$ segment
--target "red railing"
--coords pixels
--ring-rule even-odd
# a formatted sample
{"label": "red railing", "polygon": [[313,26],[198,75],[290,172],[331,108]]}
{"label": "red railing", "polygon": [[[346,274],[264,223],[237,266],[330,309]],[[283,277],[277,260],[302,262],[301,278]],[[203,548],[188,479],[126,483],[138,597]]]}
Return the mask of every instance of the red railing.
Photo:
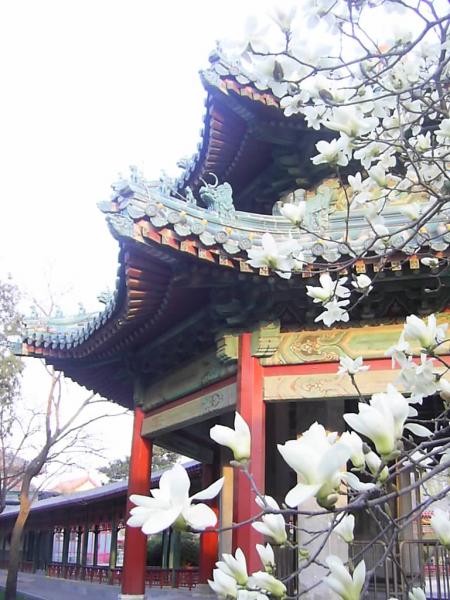
{"label": "red railing", "polygon": [[[99,583],[120,584],[122,575],[122,568],[109,569],[108,567],[91,567],[93,566],[82,567],[79,565],[63,565],[60,563],[50,563],[47,569],[47,576],[52,577],[79,580]],[[184,587],[190,590],[199,583],[199,575],[198,568],[170,569],[164,569],[156,567],[147,567],[145,579],[147,587]]]}
{"label": "red railing", "polygon": [[179,569],[175,570],[175,587],[186,587],[190,590],[194,587],[199,583],[199,573],[198,568],[187,568],[183,569]]}

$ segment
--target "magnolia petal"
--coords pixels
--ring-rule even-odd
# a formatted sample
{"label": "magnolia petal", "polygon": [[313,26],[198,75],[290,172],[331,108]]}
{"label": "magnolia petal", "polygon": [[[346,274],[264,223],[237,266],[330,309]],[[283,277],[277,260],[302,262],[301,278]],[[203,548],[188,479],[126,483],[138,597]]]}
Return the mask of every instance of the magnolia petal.
{"label": "magnolia petal", "polygon": [[333,577],[336,577],[344,586],[350,587],[353,582],[352,578],[350,574],[344,565],[342,560],[338,556],[334,555],[331,555],[326,558],[326,562],[331,571]]}
{"label": "magnolia petal", "polygon": [[[217,561],[216,563],[216,567],[226,574],[234,578],[233,573],[225,561]],[[222,558],[223,557],[226,555],[222,554]]]}
{"label": "magnolia petal", "polygon": [[353,575],[353,582],[355,586],[356,586],[358,590],[361,590],[364,584],[366,575],[366,566],[364,560],[361,560],[357,566],[354,570]]}
{"label": "magnolia petal", "polygon": [[274,498],[268,495],[264,495],[266,496],[263,496],[264,500],[260,497],[256,496],[255,501],[258,505],[260,508],[264,509],[268,506],[273,509],[275,510],[279,510],[280,508],[278,504]]}
{"label": "magnolia petal", "polygon": [[159,486],[162,495],[170,499],[172,505],[185,505],[188,501],[188,497],[190,485],[190,480],[185,468],[179,464],[175,464],[172,468],[164,472],[161,476]]}
{"label": "magnolia petal", "polygon": [[331,446],[329,450],[325,452],[318,466],[318,470],[321,477],[326,480],[334,476],[334,475],[349,459],[352,452],[350,447],[343,444],[336,443]]}
{"label": "magnolia petal", "polygon": [[219,597],[221,596],[223,591],[222,587],[212,580],[208,580],[208,584],[215,594],[216,593]]}
{"label": "magnolia petal", "polygon": [[343,415],[344,420],[352,429],[365,436],[370,437],[370,433],[366,427],[364,422],[362,420],[357,414],[353,413],[347,413]]}
{"label": "magnolia petal", "polygon": [[146,519],[148,513],[140,513],[142,514],[131,515],[127,521],[127,525],[131,527],[142,527]]}
{"label": "magnolia petal", "polygon": [[141,506],[137,506],[130,509],[130,515],[135,516],[137,517],[141,515],[145,516],[152,512],[154,510],[161,510],[161,507],[158,506],[151,508]]}
{"label": "magnolia petal", "polygon": [[285,501],[288,506],[293,507],[298,506],[308,499],[315,496],[322,486],[323,484],[307,485],[300,483],[290,490],[286,496]]}
{"label": "magnolia petal", "polygon": [[235,553],[235,557],[239,564],[242,569],[246,571],[247,567],[246,559],[244,554],[241,548],[238,547]]}
{"label": "magnolia petal", "polygon": [[373,483],[367,483],[361,482],[359,478],[353,473],[347,472],[348,473],[343,473],[341,477],[343,481],[344,481],[355,491],[359,492],[364,491],[375,488],[377,486]]}
{"label": "magnolia petal", "polygon": [[210,435],[211,439],[220,445],[225,445],[223,446],[229,447],[231,441],[231,444],[235,433],[232,428],[221,425],[214,425],[210,430]]}
{"label": "magnolia petal", "polygon": [[419,437],[430,437],[433,433],[425,427],[419,424],[413,423],[408,423],[406,424],[405,424],[404,428],[410,431],[415,435]]}
{"label": "magnolia petal", "polygon": [[232,598],[236,598],[237,594],[237,584],[234,578],[219,569],[213,569],[213,575],[214,581],[208,580],[210,586],[217,595],[221,598],[229,597]]}
{"label": "magnolia petal", "polygon": [[191,505],[182,512],[182,514],[189,526],[196,530],[203,530],[209,527],[214,527],[217,523],[217,517],[214,511],[210,507],[202,503],[195,505]]}
{"label": "magnolia petal", "polygon": [[271,529],[264,523],[260,521],[255,521],[257,522],[252,523],[252,527],[257,531],[263,535],[269,537],[273,538],[273,533]]}
{"label": "magnolia petal", "polygon": [[330,575],[324,579],[325,583],[339,596],[342,598],[346,598],[348,592],[347,587],[342,584],[337,578],[332,576],[333,575]]}
{"label": "magnolia petal", "polygon": [[223,486],[224,478],[221,478],[209,486],[204,490],[195,494],[191,497],[191,501],[194,500],[208,500],[213,498],[217,496],[220,492]]}
{"label": "magnolia petal", "polygon": [[171,526],[177,518],[179,516],[180,512],[178,508],[174,508],[170,510],[155,510],[150,513],[142,527],[142,532],[147,535],[155,534],[165,530]]}
{"label": "magnolia petal", "polygon": [[140,506],[145,506],[150,507],[150,508],[154,506],[154,499],[147,496],[132,494],[129,499],[134,504]]}
{"label": "magnolia petal", "polygon": [[234,426],[235,430],[247,435],[250,436],[250,430],[248,425],[244,418],[237,412],[235,412]]}

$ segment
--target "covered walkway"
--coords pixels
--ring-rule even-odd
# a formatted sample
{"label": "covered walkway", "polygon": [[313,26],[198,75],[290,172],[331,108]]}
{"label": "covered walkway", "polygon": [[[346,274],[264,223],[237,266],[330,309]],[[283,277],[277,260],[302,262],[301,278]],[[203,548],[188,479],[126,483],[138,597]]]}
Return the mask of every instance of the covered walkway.
{"label": "covered walkway", "polygon": [[[18,592],[25,594],[36,600],[80,600],[118,600],[120,589],[118,585],[106,586],[102,584],[52,578],[36,573],[35,574],[20,572],[18,582]],[[165,600],[191,598],[210,598],[214,596],[206,587],[202,587],[190,590],[186,589],[161,589],[153,587],[147,590],[144,598],[154,600]],[[4,587],[6,579],[6,570],[0,570],[0,588]]]}

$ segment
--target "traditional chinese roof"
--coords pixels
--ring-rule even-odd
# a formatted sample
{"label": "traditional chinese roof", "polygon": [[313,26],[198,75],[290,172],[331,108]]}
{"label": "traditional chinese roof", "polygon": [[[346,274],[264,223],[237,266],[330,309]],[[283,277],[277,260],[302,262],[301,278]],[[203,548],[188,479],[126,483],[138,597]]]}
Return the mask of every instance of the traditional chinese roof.
{"label": "traditional chinese roof", "polygon": [[[215,58],[203,77],[208,92],[203,135],[197,154],[185,166],[185,172],[176,183],[163,177],[160,182],[148,182],[133,168],[129,178],[115,182],[111,201],[100,203],[111,231],[120,244],[118,279],[115,293],[101,314],[81,316],[69,322],[60,317],[42,324],[30,321],[20,354],[45,358],[74,380],[126,406],[132,406],[134,374],[153,380],[169,368],[214,346],[216,334],[225,328],[249,328],[259,320],[280,319],[286,327],[311,323],[317,313],[304,292],[305,285],[323,269],[343,269],[368,247],[371,251],[356,263],[356,271],[377,278],[375,290],[357,311],[356,318],[390,318],[410,312],[440,310],[448,304],[449,290],[443,286],[427,296],[423,290],[437,288],[431,271],[420,264],[420,255],[448,256],[450,237],[448,212],[434,217],[418,232],[405,229],[393,238],[394,249],[386,258],[384,248],[373,244],[374,235],[361,211],[351,210],[349,225],[353,256],[346,245],[347,216],[330,192],[330,183],[317,187],[311,177],[310,159],[317,133],[307,130],[300,118],[285,118],[274,95]],[[291,237],[307,260],[287,282],[266,267],[254,268],[248,264],[248,251],[260,248],[263,233],[270,232],[278,243]],[[305,233],[271,210],[282,194],[307,185]],[[405,223],[405,218],[395,206],[386,213],[386,225],[392,233]]]}
{"label": "traditional chinese roof", "polygon": [[187,185],[196,193],[209,173],[214,173],[220,180],[229,182],[233,189],[236,208],[262,214],[271,214],[273,199],[298,187],[307,187],[321,179],[327,168],[310,169],[309,157],[313,154],[316,141],[325,138],[323,134],[307,128],[301,115],[286,119],[279,107],[279,100],[265,84],[250,79],[251,75],[246,75],[214,53],[210,58],[210,67],[200,73],[207,93],[205,113],[201,139],[196,152],[191,158],[180,161],[185,171],[176,183],[177,190],[183,193]]}
{"label": "traditional chinese roof", "polygon": [[[48,512],[60,509],[71,510],[76,507],[95,503],[120,497],[126,498],[128,487],[128,480],[124,480],[108,484],[88,490],[79,491],[74,493],[57,495],[34,502],[31,507],[31,516],[44,512]],[[188,461],[183,464],[189,475],[191,480],[197,482],[201,474],[201,464],[195,461]],[[19,511],[19,507],[15,506],[7,506],[0,515],[0,524],[4,522],[8,522],[16,517]],[[163,468],[152,473],[150,487],[156,487],[164,470]]]}

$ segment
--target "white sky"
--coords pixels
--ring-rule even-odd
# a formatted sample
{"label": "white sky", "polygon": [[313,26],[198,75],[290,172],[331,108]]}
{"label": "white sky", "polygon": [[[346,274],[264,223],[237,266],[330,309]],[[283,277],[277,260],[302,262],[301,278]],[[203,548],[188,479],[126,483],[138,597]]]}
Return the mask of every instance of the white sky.
{"label": "white sky", "polygon": [[[117,264],[117,248],[95,203],[109,197],[110,187],[118,172],[126,173],[130,164],[141,166],[147,177],[157,178],[162,168],[173,172],[178,159],[195,151],[202,122],[204,93],[198,74],[199,69],[206,67],[216,39],[236,36],[247,15],[260,13],[276,0],[176,0],[161,2],[145,0],[0,0],[0,194],[0,275],[10,271],[18,285],[31,296],[44,297],[49,274],[53,290],[70,290],[61,303],[66,312],[75,311],[79,300],[90,309],[97,309],[96,295],[107,287],[113,288]],[[111,424],[99,426],[98,432],[111,458],[123,456],[130,451],[130,421],[119,426]],[[36,363],[25,371],[24,395],[37,403],[46,389]],[[72,389],[68,403],[80,393]],[[86,459],[86,467],[96,466]]]}

